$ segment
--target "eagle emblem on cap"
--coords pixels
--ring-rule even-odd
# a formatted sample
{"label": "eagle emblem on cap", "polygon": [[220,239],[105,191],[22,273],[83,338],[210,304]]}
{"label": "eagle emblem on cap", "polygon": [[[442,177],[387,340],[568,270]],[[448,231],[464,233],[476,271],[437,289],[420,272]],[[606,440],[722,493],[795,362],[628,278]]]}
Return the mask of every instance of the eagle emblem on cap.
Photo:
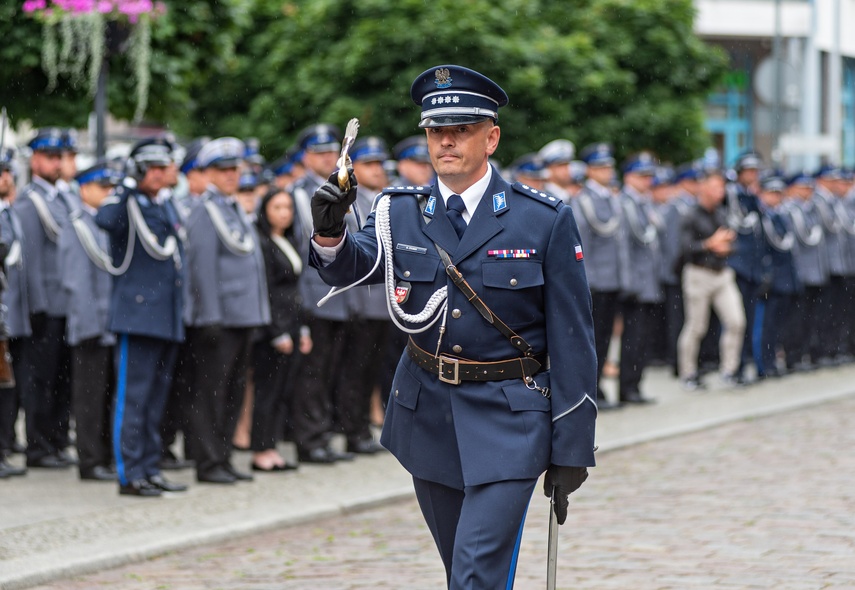
{"label": "eagle emblem on cap", "polygon": [[443,89],[446,88],[451,87],[452,79],[448,68],[438,68],[435,72],[435,81],[437,88]]}

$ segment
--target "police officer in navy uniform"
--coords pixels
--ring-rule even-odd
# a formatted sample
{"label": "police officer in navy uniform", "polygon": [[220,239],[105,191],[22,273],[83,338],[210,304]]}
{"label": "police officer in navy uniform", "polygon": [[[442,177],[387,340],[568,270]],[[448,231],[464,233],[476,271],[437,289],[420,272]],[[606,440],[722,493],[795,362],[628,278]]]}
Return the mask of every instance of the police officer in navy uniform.
{"label": "police officer in navy uniform", "polygon": [[[330,445],[333,428],[333,396],[337,374],[329,367],[347,367],[345,359],[346,330],[351,306],[348,301],[352,293],[334,298],[320,308],[316,304],[330,291],[315,268],[308,267],[303,270],[299,281],[300,295],[314,345],[310,353],[303,357],[295,377],[297,384],[292,401],[291,428],[299,459],[308,463],[328,464],[344,460],[353,460],[356,456],[349,452],[340,452]],[[340,132],[335,126],[323,123],[306,127],[297,139],[306,173],[289,189],[294,199],[296,216],[295,225],[299,239],[299,249],[304,258],[308,257],[312,232],[311,198],[315,191],[335,169],[340,150]],[[347,223],[355,230],[359,225],[352,211],[347,217]]]}
{"label": "police officer in navy uniform", "polygon": [[208,142],[199,152],[199,163],[208,170],[209,184],[200,204],[192,211],[187,226],[187,266],[190,277],[191,297],[189,302],[188,343],[195,366],[189,410],[189,428],[198,482],[221,484],[252,480],[252,475],[234,468],[231,460],[232,440],[245,390],[254,329],[270,323],[270,312],[263,258],[254,229],[236,200],[240,168],[245,152],[244,142],[232,137],[222,137]]}
{"label": "police officer in navy uniform", "polygon": [[79,208],[71,214],[70,222],[63,230],[59,239],[59,257],[62,274],[62,286],[68,297],[68,316],[66,326],[66,340],[71,348],[72,400],[75,413],[76,439],[80,478],[84,480],[116,481],[116,473],[112,466],[113,460],[110,411],[112,407],[112,354],[115,337],[108,329],[110,299],[112,291],[112,279],[109,270],[109,236],[95,224],[95,215],[99,206],[122,180],[122,173],[106,159],[100,159],[91,166],[76,175],[75,183],[80,192],[81,203]]}
{"label": "police officer in navy uniform", "polygon": [[509,101],[504,91],[485,76],[461,66],[446,65],[426,70],[412,85],[411,96],[422,108],[421,119],[438,179],[436,186],[391,187],[359,233],[344,235],[344,214],[356,195],[355,187],[342,192],[334,176],[315,193],[313,205],[315,232],[311,260],[330,284],[346,285],[371,273],[377,256],[376,233],[381,234],[384,261],[369,279],[384,283],[398,322],[423,331],[413,334],[397,369],[381,441],[413,475],[417,498],[445,565],[449,588],[512,588],[524,516],[538,477],[546,470],[545,491],[556,498],[559,523],[565,521],[568,495],[580,486],[594,462],[596,368],[590,302],[580,238],[570,208],[546,193],[506,183],[488,161],[499,143],[498,109]]}
{"label": "police officer in navy uniform", "polygon": [[398,177],[392,180],[391,185],[396,186],[427,186],[434,183],[435,173],[431,163],[426,138],[422,135],[414,135],[406,138],[397,143],[393,148],[393,157],[395,157]]}
{"label": "police officer in navy uniform", "polygon": [[158,199],[158,192],[170,186],[173,146],[166,138],[152,138],[137,142],[130,152],[125,180],[102,204],[95,217],[97,225],[109,233],[114,280],[111,303],[109,330],[118,336],[114,354],[114,368],[116,376],[116,396],[113,417],[113,444],[120,494],[153,497],[169,492],[184,491],[186,486],[164,479],[158,465],[161,454],[160,424],[171,382],[179,343],[184,339],[183,311],[184,307],[183,227],[171,199]]}
{"label": "police officer in navy uniform", "polygon": [[67,298],[61,287],[57,242],[63,227],[68,224],[70,214],[75,208],[75,197],[58,189],[64,145],[62,129],[44,128],[30,141],[32,180],[21,192],[13,206],[21,223],[23,238],[21,243],[27,264],[23,268],[26,278],[32,336],[24,341],[22,353],[22,370],[18,376],[26,417],[27,443],[27,462],[30,467],[51,468],[69,467],[75,462],[64,450],[68,443],[68,415],[70,395],[70,352],[64,340],[67,308]]}
{"label": "police officer in navy uniform", "polygon": [[627,275],[627,243],[625,234],[622,230],[623,214],[619,201],[609,188],[615,177],[615,162],[611,147],[605,143],[596,143],[584,147],[580,155],[587,168],[587,179],[577,198],[571,201],[587,261],[585,267],[592,298],[596,351],[599,371],[597,393],[598,405],[601,410],[617,409],[620,404],[608,400],[600,385],[611,339],[618,307],[618,298]]}

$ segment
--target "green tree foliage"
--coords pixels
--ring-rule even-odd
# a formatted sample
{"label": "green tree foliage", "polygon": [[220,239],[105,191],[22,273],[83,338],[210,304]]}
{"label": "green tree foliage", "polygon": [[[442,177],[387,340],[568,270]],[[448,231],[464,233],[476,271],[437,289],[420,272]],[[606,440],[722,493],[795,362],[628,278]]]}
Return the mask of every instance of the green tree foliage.
{"label": "green tree foliage", "polygon": [[[208,2],[196,1],[169,2],[169,16],[155,25],[155,56],[149,118],[163,121],[182,136],[215,135],[257,136],[267,157],[279,156],[304,126],[321,120],[343,126],[350,117],[360,117],[362,133],[382,136],[391,143],[417,132],[418,109],[408,95],[413,78],[430,66],[453,62],[479,70],[501,84],[512,100],[500,115],[503,136],[498,159],[505,163],[558,137],[570,138],[579,146],[595,141],[612,141],[620,156],[648,147],[665,159],[680,162],[699,155],[708,142],[703,126],[703,100],[727,67],[724,55],[700,41],[693,33],[693,6],[691,0],[298,0],[223,0]],[[41,86],[39,80],[24,86],[25,73],[14,70],[16,103],[27,112],[72,113],[56,103],[69,102],[85,114],[91,107],[80,90],[58,88],[53,101],[41,96],[35,102],[26,97]],[[0,57],[25,66],[30,77],[40,80],[37,25],[13,14],[12,20],[31,31],[0,49]],[[110,96],[115,114],[128,116],[133,108],[132,81],[114,78]]]}

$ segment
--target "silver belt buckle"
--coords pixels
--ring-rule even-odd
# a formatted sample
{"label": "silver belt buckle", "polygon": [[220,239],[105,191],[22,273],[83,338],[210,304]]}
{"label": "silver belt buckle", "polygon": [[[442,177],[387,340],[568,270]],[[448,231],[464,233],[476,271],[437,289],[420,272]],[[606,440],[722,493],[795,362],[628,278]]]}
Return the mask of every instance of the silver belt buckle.
{"label": "silver belt buckle", "polygon": [[[459,371],[459,360],[441,355],[439,357],[439,363],[438,376],[440,381],[443,382],[456,385],[460,384]],[[444,365],[452,364],[454,368],[453,373],[453,378],[450,379],[445,377],[443,371]]]}

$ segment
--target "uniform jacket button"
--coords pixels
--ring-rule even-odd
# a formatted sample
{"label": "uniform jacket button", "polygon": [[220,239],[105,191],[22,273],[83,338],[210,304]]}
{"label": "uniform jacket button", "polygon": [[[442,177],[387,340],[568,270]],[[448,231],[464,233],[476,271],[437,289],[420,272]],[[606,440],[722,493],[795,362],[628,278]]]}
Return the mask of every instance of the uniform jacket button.
{"label": "uniform jacket button", "polygon": [[144,301],[144,297],[141,295],[137,295],[135,298],[135,299],[137,303],[141,303]]}
{"label": "uniform jacket button", "polygon": [[411,276],[411,272],[409,271],[405,271],[403,274],[404,277],[407,278]]}
{"label": "uniform jacket button", "polygon": [[452,348],[453,352],[458,354],[462,352],[462,346],[458,345],[454,345]]}
{"label": "uniform jacket button", "polygon": [[452,317],[456,319],[461,317],[461,311],[458,309],[454,309],[452,312]]}
{"label": "uniform jacket button", "polygon": [[510,281],[510,285],[512,286],[516,286],[518,283],[518,282],[516,278],[512,278]]}
{"label": "uniform jacket button", "polygon": [[394,393],[395,397],[398,397],[399,393],[399,390],[396,389]]}

